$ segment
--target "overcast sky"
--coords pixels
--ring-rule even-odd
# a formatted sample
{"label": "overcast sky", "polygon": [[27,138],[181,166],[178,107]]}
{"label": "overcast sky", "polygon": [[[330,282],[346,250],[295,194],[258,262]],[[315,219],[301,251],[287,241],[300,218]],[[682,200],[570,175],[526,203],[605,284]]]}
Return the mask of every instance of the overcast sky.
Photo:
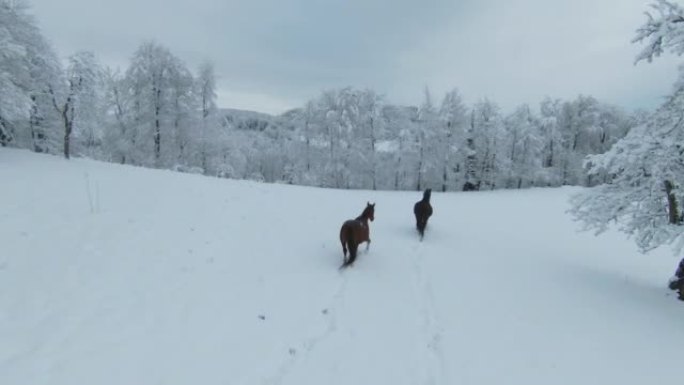
{"label": "overcast sky", "polygon": [[487,96],[507,111],[524,102],[536,105],[545,96],[569,99],[584,93],[627,108],[654,108],[670,90],[680,58],[668,55],[653,62],[634,65],[634,58],[640,47],[630,43],[636,29],[644,20],[649,1],[637,0],[197,0],[29,0],[40,27],[63,59],[78,50],[93,50],[104,64],[125,69],[132,54],[142,42],[153,40],[166,46],[194,71],[202,60],[209,59],[214,63],[218,79],[219,106],[277,113],[299,106],[325,89],[346,86],[370,88],[385,96],[389,103],[418,105],[423,97],[423,89],[428,86],[437,102],[451,88],[457,87],[469,104]]}

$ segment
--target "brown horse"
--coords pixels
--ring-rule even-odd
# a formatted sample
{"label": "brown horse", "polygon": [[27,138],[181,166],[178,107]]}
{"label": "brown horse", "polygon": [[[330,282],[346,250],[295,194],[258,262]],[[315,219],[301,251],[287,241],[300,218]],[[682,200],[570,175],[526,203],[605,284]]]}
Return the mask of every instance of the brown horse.
{"label": "brown horse", "polygon": [[423,239],[425,230],[429,217],[433,214],[433,210],[430,201],[431,193],[431,189],[427,188],[424,192],[423,199],[414,204],[414,212],[416,220],[416,224],[419,235],[421,240]]}
{"label": "brown horse", "polygon": [[[344,257],[344,261],[340,268],[344,268],[352,265],[356,259],[359,243],[367,242],[366,250],[368,250],[371,241],[369,235],[369,220],[374,221],[374,211],[375,203],[371,204],[368,202],[366,207],[360,216],[352,220],[348,220],[344,222],[340,230],[340,240],[342,245]],[[347,251],[349,251],[349,259],[347,259]]]}

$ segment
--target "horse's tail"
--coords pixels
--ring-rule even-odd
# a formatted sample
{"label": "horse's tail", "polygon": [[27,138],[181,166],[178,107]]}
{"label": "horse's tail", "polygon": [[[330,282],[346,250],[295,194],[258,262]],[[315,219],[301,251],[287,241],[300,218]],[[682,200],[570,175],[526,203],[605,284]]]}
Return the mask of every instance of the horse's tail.
{"label": "horse's tail", "polygon": [[347,263],[347,267],[351,265],[355,262],[356,256],[357,258],[358,243],[355,236],[355,232],[353,230],[349,232],[348,237],[349,258]]}
{"label": "horse's tail", "polygon": [[416,225],[419,235],[423,238],[425,229],[427,220],[425,210],[425,205],[424,201],[420,201],[415,204],[414,208],[414,212],[416,219]]}
{"label": "horse's tail", "polygon": [[421,214],[420,218],[417,219],[417,229],[421,239],[423,238],[426,226],[427,220]]}
{"label": "horse's tail", "polygon": [[346,241],[348,230],[345,224],[344,223],[340,230],[340,241],[342,246],[343,252],[343,256],[346,263],[347,253],[347,248]]}
{"label": "horse's tail", "polygon": [[357,256],[358,244],[355,236],[355,232],[353,228],[347,228],[347,230],[343,242],[346,243],[349,253],[349,258],[342,264],[341,268],[347,267],[353,264]]}

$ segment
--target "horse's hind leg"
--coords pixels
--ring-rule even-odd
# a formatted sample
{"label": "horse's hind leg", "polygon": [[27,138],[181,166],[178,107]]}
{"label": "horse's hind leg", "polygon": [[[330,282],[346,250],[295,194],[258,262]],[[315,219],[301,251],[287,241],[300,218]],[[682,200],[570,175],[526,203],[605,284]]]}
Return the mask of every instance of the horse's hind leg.
{"label": "horse's hind leg", "polygon": [[343,259],[346,264],[347,261],[347,251],[348,253],[347,247],[344,241],[342,241],[341,244],[342,244],[343,254]]}

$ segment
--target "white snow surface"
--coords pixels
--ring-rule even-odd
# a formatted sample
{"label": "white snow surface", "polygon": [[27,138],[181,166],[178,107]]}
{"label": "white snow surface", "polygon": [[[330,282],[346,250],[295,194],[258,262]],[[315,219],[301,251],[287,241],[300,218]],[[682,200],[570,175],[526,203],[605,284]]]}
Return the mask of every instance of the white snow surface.
{"label": "white snow surface", "polygon": [[[236,181],[36,154],[0,148],[0,385],[308,384],[603,384],[672,384],[681,380],[681,359],[684,346],[684,306],[665,286],[678,261],[668,248],[641,256],[632,241],[613,231],[599,237],[575,231],[579,226],[566,214],[568,197],[581,189],[571,188],[471,193],[432,193],[433,214],[423,242],[419,242],[411,209],[421,192],[347,191]],[[371,223],[371,244],[368,253],[363,245],[355,266],[341,272],[342,252],[338,237],[342,221],[358,216],[368,200],[376,203],[376,220]]]}

